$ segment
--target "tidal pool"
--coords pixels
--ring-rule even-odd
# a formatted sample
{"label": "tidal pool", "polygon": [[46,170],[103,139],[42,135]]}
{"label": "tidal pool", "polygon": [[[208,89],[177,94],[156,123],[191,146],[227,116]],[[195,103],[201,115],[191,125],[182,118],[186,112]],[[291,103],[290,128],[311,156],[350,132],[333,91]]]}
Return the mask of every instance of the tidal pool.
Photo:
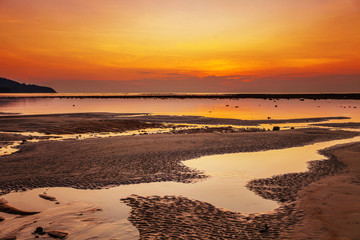
{"label": "tidal pool", "polygon": [[157,195],[162,196],[169,195],[182,196],[210,203],[217,207],[240,212],[245,214],[271,211],[279,206],[276,202],[264,199],[244,187],[248,181],[255,178],[263,178],[285,173],[306,171],[307,162],[313,160],[320,160],[326,158],[317,151],[331,146],[360,141],[360,136],[355,138],[331,141],[307,145],[302,147],[246,153],[238,153],[208,156],[182,162],[188,166],[202,171],[210,177],[198,182],[185,184],[185,183],[168,182],[148,183],[124,185],[98,190],[82,190],[70,188],[42,188],[21,192],[15,192],[2,196],[6,200],[15,207],[30,211],[39,211],[56,206],[54,203],[40,198],[39,194],[45,192],[50,195],[55,196],[60,203],[59,206],[76,201],[83,201],[90,202],[104,210],[97,214],[121,223],[127,230],[127,235],[123,239],[129,239],[129,235],[137,236],[137,229],[126,220],[129,214],[130,208],[120,201],[121,198],[127,197],[132,194],[143,196]]}

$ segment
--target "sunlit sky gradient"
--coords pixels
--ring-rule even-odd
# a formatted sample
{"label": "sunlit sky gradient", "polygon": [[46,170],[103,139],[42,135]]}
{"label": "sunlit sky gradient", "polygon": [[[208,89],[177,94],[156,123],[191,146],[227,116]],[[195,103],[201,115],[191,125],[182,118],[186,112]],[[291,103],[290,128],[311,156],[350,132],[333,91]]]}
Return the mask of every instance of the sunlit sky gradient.
{"label": "sunlit sky gradient", "polygon": [[59,92],[259,92],[360,91],[360,0],[130,0],[63,0],[59,1],[39,0],[0,0],[0,75],[20,82],[40,84],[53,87]]}

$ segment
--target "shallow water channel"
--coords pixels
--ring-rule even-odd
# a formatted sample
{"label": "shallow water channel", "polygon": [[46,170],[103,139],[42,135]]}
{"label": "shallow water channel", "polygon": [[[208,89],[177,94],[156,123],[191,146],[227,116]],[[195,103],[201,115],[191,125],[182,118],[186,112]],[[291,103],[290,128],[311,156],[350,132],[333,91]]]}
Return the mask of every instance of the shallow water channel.
{"label": "shallow water channel", "polygon": [[[351,117],[353,121],[360,121],[360,101],[356,100],[313,100],[307,99],[303,100],[297,99],[218,99],[160,99],[156,98],[152,99],[144,98],[129,99],[115,98],[86,98],[86,94],[76,94],[79,96],[84,96],[84,98],[67,98],[65,93],[65,98],[41,98],[45,94],[22,94],[25,98],[18,98],[19,94],[0,94],[0,97],[10,96],[10,98],[2,98],[0,104],[0,115],[29,114],[81,113],[88,112],[134,113],[149,113],[157,115],[176,115],[180,116],[184,115],[209,117],[218,118],[229,118],[247,120],[267,119],[269,116],[272,119],[285,119],[315,117],[332,117],[336,116]],[[40,96],[40,98],[26,98],[27,95],[28,97]]]}
{"label": "shallow water channel", "polygon": [[[209,178],[193,183],[187,183],[166,182],[123,185],[106,189],[94,190],[83,190],[59,187],[55,188],[43,188],[22,192],[16,192],[1,196],[5,199],[13,206],[24,210],[35,211],[40,211],[51,207],[58,206],[52,202],[39,198],[39,194],[45,192],[51,196],[55,196],[60,203],[60,206],[73,201],[83,201],[90,202],[104,210],[98,214],[114,220],[123,222],[127,229],[127,235],[130,231],[135,236],[139,233],[129,222],[125,221],[128,217],[130,208],[120,201],[120,198],[127,197],[132,194],[143,196],[157,195],[161,196],[168,195],[182,196],[210,203],[217,207],[239,212],[244,213],[250,213],[265,212],[273,210],[278,207],[277,203],[273,201],[264,199],[252,192],[248,190],[245,186],[248,181],[255,178],[262,178],[285,173],[306,171],[307,161],[324,159],[325,157],[319,154],[318,150],[339,144],[354,142],[360,141],[360,136],[355,138],[331,141],[313,144],[301,147],[295,147],[286,149],[274,150],[246,153],[238,153],[207,156],[183,162],[187,166],[203,171]],[[125,238],[129,240],[129,235]]]}

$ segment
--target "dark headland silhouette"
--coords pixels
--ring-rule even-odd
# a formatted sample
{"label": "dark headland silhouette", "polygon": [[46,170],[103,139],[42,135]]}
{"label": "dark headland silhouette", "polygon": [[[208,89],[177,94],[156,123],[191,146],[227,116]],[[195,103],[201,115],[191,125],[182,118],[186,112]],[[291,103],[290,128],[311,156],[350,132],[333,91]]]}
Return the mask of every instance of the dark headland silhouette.
{"label": "dark headland silhouette", "polygon": [[49,87],[41,86],[30,84],[22,84],[15,81],[0,77],[0,93],[55,93],[57,92],[53,89]]}

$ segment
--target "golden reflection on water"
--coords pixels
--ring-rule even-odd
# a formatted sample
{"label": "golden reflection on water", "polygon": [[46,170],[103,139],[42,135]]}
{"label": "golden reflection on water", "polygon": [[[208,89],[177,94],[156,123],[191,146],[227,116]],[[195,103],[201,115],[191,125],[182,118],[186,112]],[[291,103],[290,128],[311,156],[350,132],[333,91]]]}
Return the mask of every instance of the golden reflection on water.
{"label": "golden reflection on water", "polygon": [[360,101],[328,100],[307,100],[303,101],[295,100],[278,100],[274,101],[258,99],[245,99],[241,100],[234,100],[226,102],[221,102],[210,105],[199,105],[195,113],[202,116],[220,118],[232,118],[252,120],[263,119],[268,119],[269,116],[272,119],[282,119],[303,118],[324,117],[339,116],[350,117],[354,120],[360,121],[360,110],[359,112]]}
{"label": "golden reflection on water", "polygon": [[221,118],[252,119],[280,119],[320,117],[330,117],[335,116],[352,117],[351,121],[360,121],[360,101],[352,100],[307,100],[301,101],[297,99],[288,100],[284,99],[278,100],[250,99],[230,100],[232,99],[73,99],[65,98],[61,99],[57,98],[37,98],[33,99],[26,98],[22,99],[2,99],[0,105],[0,112],[7,113],[36,114],[63,113],[92,112],[136,113],[148,113],[164,115],[192,115]]}
{"label": "golden reflection on water", "polygon": [[[107,189],[95,190],[81,190],[69,188],[59,188],[39,189],[18,193],[10,193],[3,197],[16,207],[31,211],[54,207],[54,203],[39,198],[37,194],[47,191],[49,195],[54,195],[61,202],[61,206],[69,202],[78,201],[88,201],[104,209],[100,214],[106,217],[123,221],[126,228],[137,236],[137,230],[126,221],[130,208],[118,200],[135,193],[142,196],[157,195],[169,195],[182,196],[210,203],[218,207],[244,213],[263,212],[272,210],[279,206],[275,202],[259,197],[245,187],[246,183],[251,179],[267,177],[277,174],[292,172],[306,171],[306,161],[324,159],[317,152],[317,150],[340,143],[360,141],[359,137],[349,140],[341,140],[315,144],[302,147],[251,153],[241,153],[209,156],[184,162],[188,166],[205,172],[210,177],[203,181],[192,184],[170,182],[124,185]],[[21,99],[4,101],[0,102],[0,112],[7,113],[36,114],[91,112],[140,113],[149,113],[165,115],[192,115],[221,118],[252,119],[281,119],[327,117],[341,116],[352,118],[343,120],[332,120],[332,122],[339,122],[360,121],[360,102],[352,100],[273,100],[251,99],[232,100],[226,99],[97,99],[58,99]],[[271,128],[271,124],[263,127]],[[302,127],[303,123],[296,125]]]}

